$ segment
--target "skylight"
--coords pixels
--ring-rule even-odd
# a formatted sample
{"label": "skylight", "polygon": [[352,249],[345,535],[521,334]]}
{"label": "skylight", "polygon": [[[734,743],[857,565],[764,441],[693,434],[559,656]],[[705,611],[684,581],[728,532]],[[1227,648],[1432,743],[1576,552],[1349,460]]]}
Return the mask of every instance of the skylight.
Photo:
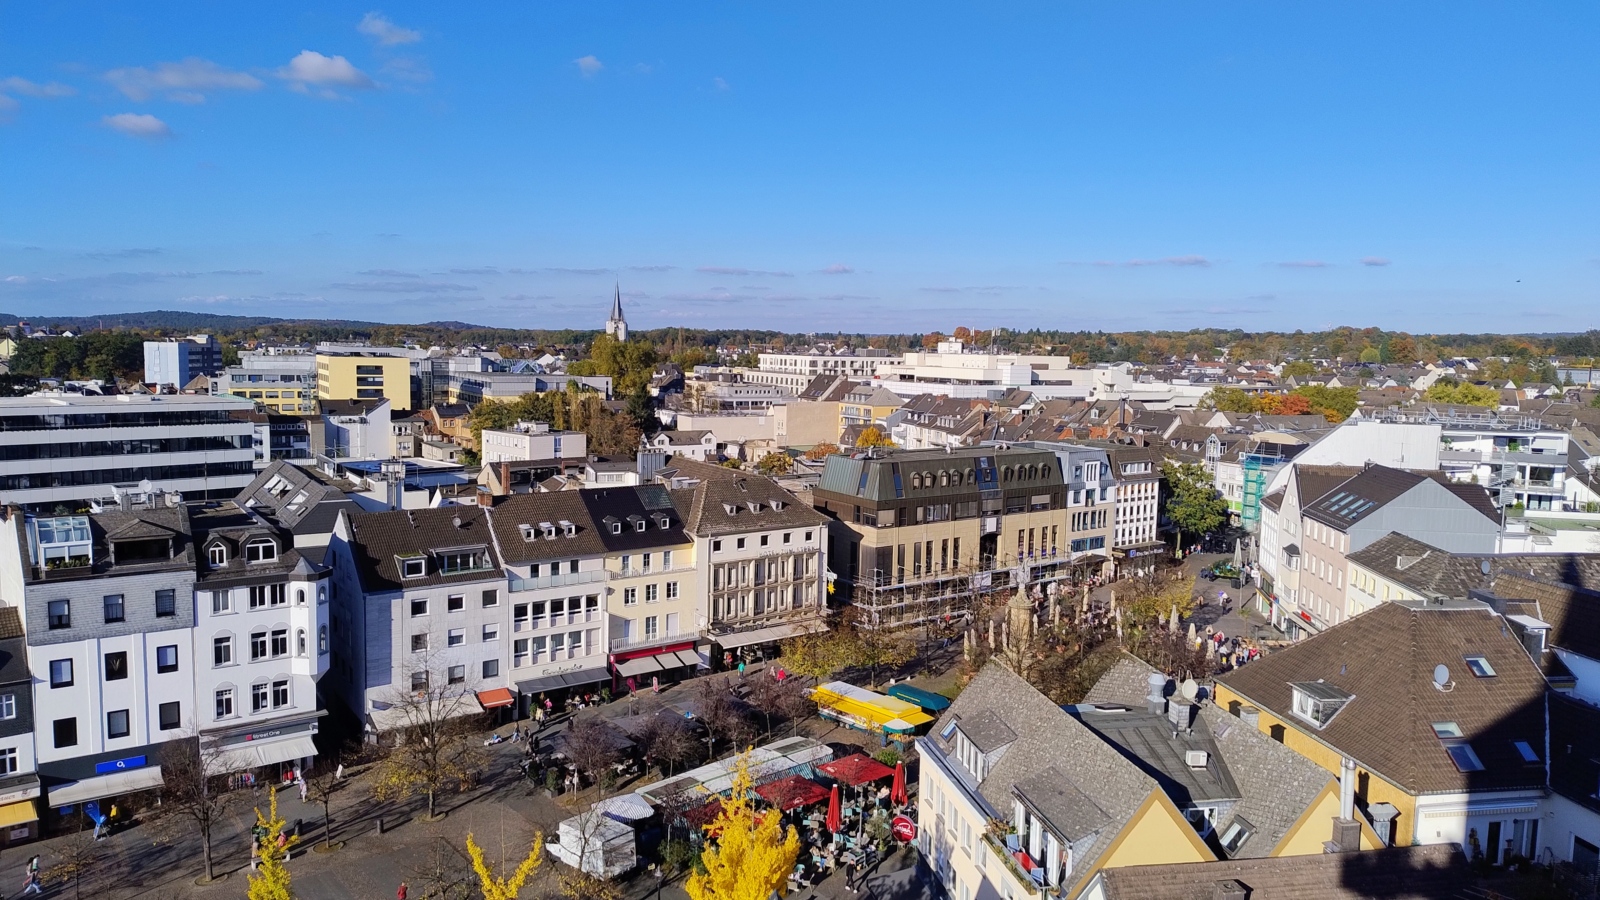
{"label": "skylight", "polygon": [[1445,749],[1450,756],[1457,769],[1462,772],[1482,771],[1484,766],[1470,746],[1464,743],[1446,745]]}
{"label": "skylight", "polygon": [[1432,723],[1432,728],[1436,736],[1441,739],[1462,737],[1463,733],[1460,727],[1456,722],[1451,721],[1449,722],[1436,722]]}
{"label": "skylight", "polygon": [[1527,741],[1515,741],[1513,744],[1524,762],[1532,764],[1540,761],[1537,753]]}
{"label": "skylight", "polygon": [[940,738],[948,740],[955,731],[958,723],[954,718],[940,731]]}
{"label": "skylight", "polygon": [[1481,678],[1494,677],[1497,673],[1487,659],[1481,656],[1467,656],[1465,659],[1468,667],[1475,676]]}

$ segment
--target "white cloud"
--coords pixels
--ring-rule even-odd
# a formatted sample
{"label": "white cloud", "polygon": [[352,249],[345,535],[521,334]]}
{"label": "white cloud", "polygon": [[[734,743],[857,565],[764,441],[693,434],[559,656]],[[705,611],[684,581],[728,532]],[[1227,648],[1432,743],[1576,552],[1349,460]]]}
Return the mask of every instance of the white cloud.
{"label": "white cloud", "polygon": [[256,90],[264,86],[261,80],[247,73],[228,69],[213,62],[195,57],[190,57],[178,62],[163,62],[151,67],[133,67],[114,69],[105,74],[104,78],[131,100],[142,102],[157,94],[163,94],[170,100],[189,103],[203,102],[206,91],[229,90]]}
{"label": "white cloud", "polygon": [[835,263],[819,271],[823,274],[837,275],[838,274],[850,274],[855,271],[851,266],[840,263]]}
{"label": "white cloud", "polygon": [[1303,268],[1312,269],[1329,267],[1328,263],[1321,260],[1310,259],[1304,260],[1285,261],[1278,263],[1278,267],[1289,268]]}
{"label": "white cloud", "polygon": [[147,114],[123,113],[103,117],[102,122],[106,126],[129,136],[148,139],[168,138],[172,133],[168,125],[157,117]]}
{"label": "white cloud", "polygon": [[713,85],[716,90],[721,91],[726,91],[730,89],[730,85],[726,80],[719,76],[713,78]]}
{"label": "white cloud", "polygon": [[76,94],[76,88],[58,82],[36,83],[20,77],[13,76],[0,81],[0,91],[7,93],[42,99],[56,99]]}
{"label": "white cloud", "polygon": [[0,120],[4,120],[11,113],[18,109],[20,104],[13,98],[0,93]]}
{"label": "white cloud", "polygon": [[420,31],[401,27],[385,16],[377,12],[368,12],[357,26],[358,32],[374,39],[379,45],[386,46],[409,44],[419,42],[422,38]]}
{"label": "white cloud", "polygon": [[1361,259],[1360,263],[1365,266],[1372,267],[1381,267],[1391,265],[1391,260],[1385,257],[1369,256]]}
{"label": "white cloud", "polygon": [[371,79],[342,56],[327,56],[315,51],[303,50],[284,67],[277,71],[278,77],[290,82],[295,89],[304,90],[311,86],[368,89],[376,86]]}
{"label": "white cloud", "polygon": [[573,61],[578,67],[582,75],[586,77],[591,77],[601,71],[604,67],[603,63],[595,56],[591,54],[579,58]]}

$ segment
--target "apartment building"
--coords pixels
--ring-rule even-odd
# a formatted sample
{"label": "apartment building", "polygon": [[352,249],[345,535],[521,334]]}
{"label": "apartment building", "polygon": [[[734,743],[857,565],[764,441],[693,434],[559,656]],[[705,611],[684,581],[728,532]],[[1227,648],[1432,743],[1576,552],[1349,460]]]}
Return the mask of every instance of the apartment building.
{"label": "apartment building", "polygon": [[939,343],[934,351],[908,351],[897,364],[877,367],[872,383],[906,397],[933,392],[959,398],[996,398],[1010,390],[1018,388],[1028,390],[1041,399],[1069,398],[1088,399],[1094,386],[1094,370],[1072,368],[1070,357],[967,352],[962,342],[953,340]]}
{"label": "apartment building", "polygon": [[888,433],[884,421],[905,403],[904,398],[889,390],[864,383],[848,391],[839,402],[839,417],[838,432],[842,433],[853,426],[861,428],[876,426]]}
{"label": "apartment building", "polygon": [[323,401],[333,400],[371,402],[387,400],[393,410],[414,410],[411,380],[411,362],[408,358],[367,350],[325,351],[320,349],[315,357],[316,375],[316,398]]}
{"label": "apartment building", "polygon": [[1351,616],[1347,601],[1348,556],[1392,532],[1399,532],[1452,552],[1494,552],[1499,534],[1499,515],[1486,491],[1479,486],[1446,481],[1441,475],[1430,476],[1376,465],[1367,467],[1303,508],[1298,610],[1299,627],[1318,632]]}
{"label": "apartment building", "polygon": [[[950,450],[895,451],[872,457],[829,456],[813,496],[814,507],[830,519],[828,558],[843,594],[874,625],[908,624],[949,613],[972,598],[973,591],[1013,584],[1014,568],[1030,567],[1030,575],[1046,577],[1062,574],[1072,540],[1066,486],[1056,454],[1051,450],[985,447]],[[1115,506],[1108,493],[1104,509],[1108,516]]]}
{"label": "apartment building", "polygon": [[40,780],[36,770],[34,696],[35,678],[30,670],[21,612],[17,607],[0,607],[0,827],[0,847],[28,841],[39,836],[37,799],[41,794]]}
{"label": "apartment building", "polygon": [[316,377],[310,356],[303,358],[306,364],[295,364],[296,357],[271,357],[266,359],[284,361],[279,365],[269,365],[259,362],[255,365],[228,367],[212,380],[211,392],[216,395],[226,395],[244,398],[255,401],[271,412],[294,415],[307,415],[315,412],[316,390]]}
{"label": "apartment building", "polygon": [[328,572],[307,556],[321,552],[296,549],[293,535],[256,512],[229,502],[188,507],[189,523],[199,560],[192,601],[194,612],[191,657],[194,661],[194,728],[209,757],[212,748],[227,770],[267,769],[276,778],[298,767],[309,767],[317,752],[313,742],[322,714],[317,687],[331,660]]}
{"label": "apartment building", "polygon": [[395,455],[396,436],[392,421],[392,407],[388,399],[374,400],[319,400],[318,405],[321,421],[320,442],[316,442],[316,454],[339,460],[361,460],[386,459]]}
{"label": "apartment building", "polygon": [[585,690],[612,681],[607,652],[609,638],[607,547],[578,491],[518,494],[498,502],[488,514],[508,582],[510,615],[503,640],[510,646],[509,678],[518,692],[519,715],[542,696],[559,702],[569,690]]}
{"label": "apartment building", "polygon": [[1438,466],[1453,480],[1483,485],[1494,495],[1497,508],[1519,506],[1532,510],[1561,510],[1565,491],[1568,431],[1531,415],[1472,407],[1426,405],[1422,407],[1360,411],[1361,417],[1389,424],[1425,424],[1439,429]]}
{"label": "apartment building", "polygon": [[1107,451],[1116,483],[1113,543],[1114,552],[1123,559],[1130,560],[1144,556],[1147,561],[1161,553],[1166,547],[1159,538],[1161,466],[1159,454],[1148,448],[1109,444]]}
{"label": "apartment building", "polygon": [[696,592],[696,546],[685,532],[682,513],[674,506],[666,486],[652,484],[629,487],[588,489],[577,492],[605,550],[605,567],[609,577],[604,605],[610,621],[608,648],[617,688],[624,688],[628,678],[647,682],[651,677],[676,679],[701,661],[695,652],[703,595]]}
{"label": "apartment building", "polygon": [[[1060,549],[1053,542],[1047,554],[1042,545],[1037,556],[1029,549],[1029,581],[1050,581],[1064,574],[1076,581],[1084,581],[1100,575],[1109,575],[1114,567],[1112,560],[1117,507],[1117,479],[1108,452],[1100,447],[1048,441],[1032,441],[1007,446],[1049,450],[1055,454],[1064,484],[1063,505],[1067,521],[1067,534]],[[1018,544],[1021,556],[1022,537],[1019,533]]]}
{"label": "apartment building", "polygon": [[160,386],[168,386],[181,391],[195,378],[200,376],[215,377],[222,369],[221,345],[213,335],[195,335],[190,337],[173,340],[144,342],[144,383]]}
{"label": "apartment building", "polygon": [[830,578],[825,517],[802,503],[770,478],[676,457],[657,472],[657,481],[670,488],[671,500],[683,519],[684,532],[694,541],[694,582],[699,630],[710,646],[703,647],[714,661],[732,654],[762,657],[772,654],[781,639],[824,629]]}
{"label": "apartment building", "polygon": [[31,516],[11,506],[5,512],[5,539],[0,541],[0,584],[21,615],[26,637],[28,668],[36,674],[34,741],[38,771],[48,806],[52,809],[144,791],[161,786],[160,754],[165,743],[193,735],[201,716],[194,703],[193,603],[196,568],[195,549],[186,511],[169,494],[151,508],[64,516]]}
{"label": "apartment building", "polygon": [[482,429],[481,434],[481,459],[484,466],[496,463],[535,460],[587,459],[587,436],[582,431],[553,430],[547,422],[519,422],[507,429]]}
{"label": "apartment building", "polygon": [[[370,734],[402,724],[404,703],[417,691],[443,692],[448,696],[480,695],[509,687],[507,577],[496,550],[485,508],[458,506],[340,515],[326,558],[333,572],[331,585],[330,636],[335,663],[324,692],[337,697],[362,721]],[[459,713],[478,709],[476,704],[462,704]]]}
{"label": "apartment building", "polygon": [[576,384],[579,388],[597,391],[609,400],[612,390],[612,378],[608,376],[580,376],[576,375],[493,371],[473,372],[452,371],[445,379],[442,391],[436,377],[432,396],[435,402],[461,403],[474,405],[485,400],[516,400],[525,394],[567,390],[569,384]]}
{"label": "apartment building", "polygon": [[109,498],[115,493],[177,491],[190,500],[229,497],[250,482],[254,472],[254,425],[234,415],[254,409],[247,399],[193,395],[122,395],[100,396],[64,393],[40,393],[0,400],[0,502],[31,507],[83,507],[88,500]]}
{"label": "apartment building", "polygon": [[679,457],[704,462],[714,462],[718,457],[717,436],[709,430],[666,430],[641,438],[641,449],[655,451],[671,457]]}
{"label": "apartment building", "polygon": [[871,379],[881,367],[897,365],[900,359],[890,351],[865,348],[830,351],[778,352],[757,354],[759,371],[798,375],[810,378],[823,375],[840,376],[858,380]]}

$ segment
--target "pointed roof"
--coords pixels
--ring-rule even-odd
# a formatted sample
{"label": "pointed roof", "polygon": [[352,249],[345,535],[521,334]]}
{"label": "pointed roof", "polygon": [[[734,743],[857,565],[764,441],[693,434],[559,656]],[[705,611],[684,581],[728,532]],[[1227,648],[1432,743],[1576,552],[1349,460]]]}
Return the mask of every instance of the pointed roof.
{"label": "pointed roof", "polygon": [[620,283],[615,288],[614,301],[612,310],[608,321],[625,321],[621,305],[620,296]]}

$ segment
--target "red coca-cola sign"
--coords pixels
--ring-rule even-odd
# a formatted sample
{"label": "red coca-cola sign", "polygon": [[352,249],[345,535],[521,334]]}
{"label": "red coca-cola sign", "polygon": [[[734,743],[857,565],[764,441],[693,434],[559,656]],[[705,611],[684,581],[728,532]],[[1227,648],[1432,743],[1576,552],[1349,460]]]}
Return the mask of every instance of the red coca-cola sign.
{"label": "red coca-cola sign", "polygon": [[910,842],[915,840],[917,832],[917,824],[907,816],[900,815],[893,818],[891,822],[891,830],[894,837],[904,842]]}

